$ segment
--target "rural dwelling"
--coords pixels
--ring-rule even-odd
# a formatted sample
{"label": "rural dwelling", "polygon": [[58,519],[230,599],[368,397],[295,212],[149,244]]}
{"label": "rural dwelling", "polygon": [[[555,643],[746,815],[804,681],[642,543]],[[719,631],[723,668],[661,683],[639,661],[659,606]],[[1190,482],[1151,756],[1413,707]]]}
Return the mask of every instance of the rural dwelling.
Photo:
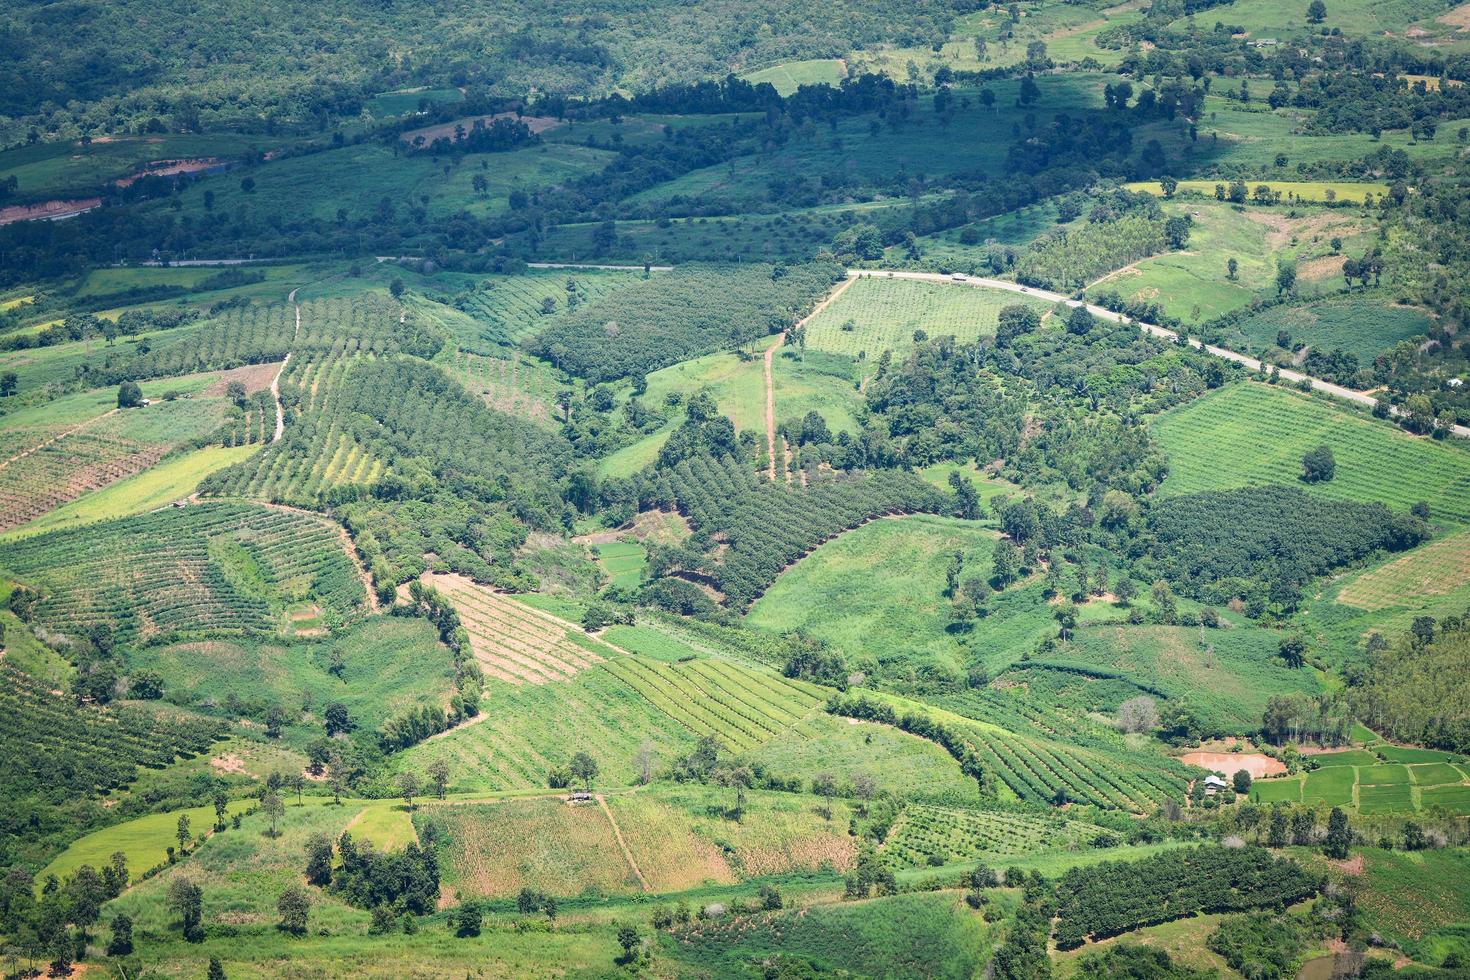
{"label": "rural dwelling", "polygon": [[1206,796],[1212,796],[1229,785],[1227,781],[1220,775],[1216,773],[1212,773],[1206,777],[1204,783]]}

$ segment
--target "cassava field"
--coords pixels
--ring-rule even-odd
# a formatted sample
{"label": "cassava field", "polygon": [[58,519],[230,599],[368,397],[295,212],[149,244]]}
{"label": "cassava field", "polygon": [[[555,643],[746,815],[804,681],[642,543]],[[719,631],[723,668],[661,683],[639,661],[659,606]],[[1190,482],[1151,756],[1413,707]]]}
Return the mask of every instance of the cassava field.
{"label": "cassava field", "polygon": [[1470,971],[1470,10],[1452,0],[924,0],[425,3],[73,0],[9,5],[0,50],[0,979],[506,977],[1454,980]]}

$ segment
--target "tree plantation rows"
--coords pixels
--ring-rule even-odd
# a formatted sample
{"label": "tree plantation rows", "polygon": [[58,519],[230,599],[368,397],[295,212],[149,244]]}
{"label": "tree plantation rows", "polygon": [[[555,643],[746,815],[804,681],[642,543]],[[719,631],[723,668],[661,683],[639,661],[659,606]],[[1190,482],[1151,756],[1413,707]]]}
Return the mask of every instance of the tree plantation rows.
{"label": "tree plantation rows", "polygon": [[0,565],[42,592],[32,612],[36,620],[63,629],[103,628],[130,640],[275,630],[285,604],[309,598],[320,604],[330,621],[345,622],[360,609],[365,594],[336,529],[323,518],[250,505],[213,504],[167,509],[146,515],[35,536],[0,546]]}

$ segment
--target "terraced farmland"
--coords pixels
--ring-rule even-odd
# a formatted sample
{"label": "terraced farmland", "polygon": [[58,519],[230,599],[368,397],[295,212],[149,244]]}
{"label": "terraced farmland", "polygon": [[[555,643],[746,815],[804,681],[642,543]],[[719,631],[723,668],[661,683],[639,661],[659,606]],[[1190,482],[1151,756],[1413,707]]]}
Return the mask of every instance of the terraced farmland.
{"label": "terraced farmland", "polygon": [[15,454],[0,464],[0,531],[15,528],[63,504],[135,474],[151,466],[176,446],[208,435],[224,422],[228,406],[222,398],[180,400],[106,414],[82,425],[58,431],[31,432],[10,445],[17,446]]}
{"label": "terraced farmland", "polygon": [[1098,838],[1115,843],[1120,836],[1095,826],[1061,818],[912,804],[904,808],[885,841],[882,851],[896,867],[921,867],[938,860],[947,863],[1033,854],[1044,850],[1075,849],[1089,846]]}
{"label": "terraced farmland", "polygon": [[741,751],[763,743],[797,722],[821,704],[819,690],[811,685],[748,669],[727,661],[710,659],[673,665],[632,655],[607,662],[606,669],[645,697],[654,706],[698,736],[714,735],[726,748]]}
{"label": "terraced farmland", "polygon": [[922,330],[930,337],[951,335],[964,342],[994,333],[1001,307],[1020,303],[1045,307],[1011,293],[974,287],[908,280],[864,277],[852,283],[839,297],[809,320],[806,329],[807,347],[855,357],[862,352],[873,361],[885,350],[903,351],[913,346],[915,330]]}
{"label": "terraced farmland", "polygon": [[570,679],[578,672],[602,661],[616,652],[587,638],[577,628],[515,601],[459,575],[426,573],[422,579],[448,597],[454,605],[470,638],[476,660],[488,676],[513,684],[539,684]]}
{"label": "terraced farmland", "polygon": [[358,611],[365,597],[364,587],[344,549],[339,527],[314,515],[246,505],[220,504],[174,509],[33,536],[0,546],[0,568],[43,591],[35,612],[39,620],[57,629],[72,631],[103,623],[128,640],[201,633],[255,633],[275,631],[288,604],[309,599],[320,606],[328,623],[341,623]]}
{"label": "terraced farmland", "polygon": [[[1388,425],[1369,421],[1300,394],[1252,382],[1229,386],[1166,413],[1154,425],[1154,434],[1169,456],[1170,472],[1160,492],[1174,494],[1272,484],[1297,485],[1328,497],[1382,502],[1400,511],[1423,499],[1430,502],[1432,513],[1439,519],[1470,521],[1470,454],[1432,441],[1414,438]],[[1329,482],[1301,484],[1301,455],[1322,443],[1330,447],[1337,461],[1336,476]]]}
{"label": "terraced farmland", "polygon": [[1374,752],[1354,751],[1333,753],[1312,757],[1323,767],[1302,775],[1258,781],[1251,790],[1252,799],[1266,803],[1279,801],[1313,803],[1353,807],[1363,814],[1403,814],[1440,812],[1457,815],[1470,814],[1470,765],[1462,758],[1446,752],[1426,753],[1424,757],[1442,760],[1429,762],[1378,762]]}

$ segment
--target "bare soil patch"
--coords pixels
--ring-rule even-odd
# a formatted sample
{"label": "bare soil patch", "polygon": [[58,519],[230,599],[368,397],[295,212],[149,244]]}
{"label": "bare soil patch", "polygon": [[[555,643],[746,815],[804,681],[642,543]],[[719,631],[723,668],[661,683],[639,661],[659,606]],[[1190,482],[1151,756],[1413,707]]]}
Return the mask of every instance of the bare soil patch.
{"label": "bare soil patch", "polygon": [[1460,32],[1470,31],[1470,2],[1453,9],[1437,17],[1437,21],[1454,27]]}
{"label": "bare soil patch", "polygon": [[230,774],[247,774],[245,763],[240,757],[232,753],[228,753],[214,757],[210,761],[210,766],[218,771]]}
{"label": "bare soil patch", "polygon": [[16,205],[0,208],[0,225],[23,221],[47,219],[52,220],[68,217],[80,214],[100,206],[102,200],[97,197],[69,200],[56,200],[30,205]]}
{"label": "bare soil patch", "polygon": [[224,396],[230,381],[241,381],[245,386],[247,395],[269,388],[282,362],[269,362],[261,364],[248,365],[221,372],[217,380],[201,393],[206,396]]}
{"label": "bare soil patch", "polygon": [[173,176],[183,174],[197,173],[225,167],[227,162],[216,157],[153,161],[137,172],[114,181],[115,186],[126,187],[144,177],[151,176]]}
{"label": "bare soil patch", "polygon": [[1330,255],[1309,260],[1298,265],[1298,275],[1300,279],[1307,281],[1319,281],[1340,275],[1347,256],[1343,255]]}
{"label": "bare soil patch", "polygon": [[1270,775],[1285,774],[1286,766],[1279,761],[1263,754],[1196,752],[1191,752],[1180,757],[1183,762],[1230,775],[1239,770],[1244,769],[1255,779]]}

